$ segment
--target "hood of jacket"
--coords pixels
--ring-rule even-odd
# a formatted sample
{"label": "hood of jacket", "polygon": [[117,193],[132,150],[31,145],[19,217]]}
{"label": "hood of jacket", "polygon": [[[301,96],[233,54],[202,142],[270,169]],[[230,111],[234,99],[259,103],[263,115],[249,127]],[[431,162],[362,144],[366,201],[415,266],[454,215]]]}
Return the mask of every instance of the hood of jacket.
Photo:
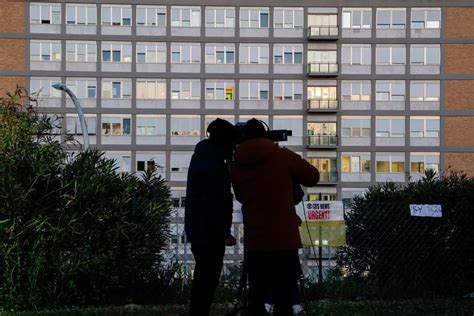
{"label": "hood of jacket", "polygon": [[234,161],[237,165],[246,166],[258,165],[262,164],[268,160],[275,152],[278,148],[278,145],[266,138],[254,138],[256,139],[247,140],[240,144],[236,150],[234,156]]}
{"label": "hood of jacket", "polygon": [[194,153],[195,157],[201,159],[206,159],[212,158],[216,159],[221,158],[221,156],[218,150],[212,145],[208,139],[205,139],[201,141],[195,146]]}

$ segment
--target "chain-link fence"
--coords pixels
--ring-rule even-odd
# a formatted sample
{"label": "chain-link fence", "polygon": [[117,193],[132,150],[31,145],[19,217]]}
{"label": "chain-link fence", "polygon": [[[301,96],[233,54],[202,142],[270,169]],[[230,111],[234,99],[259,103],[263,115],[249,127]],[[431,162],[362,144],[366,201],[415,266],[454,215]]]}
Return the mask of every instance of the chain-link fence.
{"label": "chain-link fence", "polygon": [[[314,284],[340,282],[348,280],[370,287],[369,294],[375,297],[414,297],[430,295],[464,295],[473,290],[474,272],[474,211],[472,206],[464,201],[440,202],[441,217],[417,216],[411,212],[408,201],[394,200],[369,200],[361,199],[354,204],[345,203],[344,212],[346,246],[340,247],[325,246],[324,236],[311,236],[314,246],[306,246],[299,251],[304,277]],[[194,268],[194,259],[184,233],[184,208],[179,205],[175,210],[171,226],[173,236],[168,253],[169,258],[180,262],[185,272],[190,276]],[[223,277],[235,274],[243,257],[243,223],[235,222],[232,229],[238,245],[231,247],[227,247],[224,262]],[[429,204],[438,204],[435,200]]]}

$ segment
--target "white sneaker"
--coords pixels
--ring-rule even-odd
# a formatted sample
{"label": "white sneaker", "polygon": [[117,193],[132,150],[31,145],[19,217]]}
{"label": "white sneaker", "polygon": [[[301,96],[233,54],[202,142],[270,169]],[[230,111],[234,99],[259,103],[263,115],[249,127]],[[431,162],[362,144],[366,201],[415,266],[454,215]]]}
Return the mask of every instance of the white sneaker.
{"label": "white sneaker", "polygon": [[272,313],[273,311],[273,305],[266,303],[265,304],[265,308],[267,312],[268,313]]}
{"label": "white sneaker", "polygon": [[302,305],[300,304],[296,304],[298,305],[293,305],[293,314],[297,314],[295,315],[302,314],[304,311],[304,309]]}

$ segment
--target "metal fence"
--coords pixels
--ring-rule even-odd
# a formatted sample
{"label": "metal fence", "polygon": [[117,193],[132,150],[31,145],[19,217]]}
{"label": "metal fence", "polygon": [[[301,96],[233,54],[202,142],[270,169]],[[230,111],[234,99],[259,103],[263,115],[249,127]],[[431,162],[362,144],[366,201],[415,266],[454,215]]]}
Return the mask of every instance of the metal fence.
{"label": "metal fence", "polygon": [[[471,206],[460,203],[442,206],[442,217],[424,217],[411,214],[409,205],[402,201],[388,201],[384,203],[371,203],[351,210],[345,202],[344,211],[347,247],[330,247],[318,242],[312,247],[307,246],[300,250],[300,257],[304,276],[315,283],[323,281],[330,282],[334,277],[360,280],[364,283],[374,285],[374,292],[380,290],[387,293],[392,292],[413,297],[425,293],[450,294],[467,291],[474,275],[474,231],[474,211]],[[171,227],[173,236],[167,252],[169,259],[180,262],[185,272],[191,275],[194,268],[194,259],[184,233],[184,208],[179,207],[175,209]],[[232,229],[238,245],[231,247],[227,247],[224,262],[223,277],[236,272],[243,257],[243,223],[235,222]]]}

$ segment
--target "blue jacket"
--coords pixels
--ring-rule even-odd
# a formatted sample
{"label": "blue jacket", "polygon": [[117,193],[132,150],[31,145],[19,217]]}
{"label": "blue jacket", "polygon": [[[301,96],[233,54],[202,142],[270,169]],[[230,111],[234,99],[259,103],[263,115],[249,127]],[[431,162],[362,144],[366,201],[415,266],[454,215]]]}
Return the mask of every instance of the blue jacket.
{"label": "blue jacket", "polygon": [[228,167],[225,163],[224,159],[214,147],[210,143],[206,138],[197,144],[189,166],[187,182],[187,187],[185,211],[185,231],[189,242],[204,245],[222,241],[231,235],[231,231],[233,204],[233,197],[231,193],[231,180]]}

